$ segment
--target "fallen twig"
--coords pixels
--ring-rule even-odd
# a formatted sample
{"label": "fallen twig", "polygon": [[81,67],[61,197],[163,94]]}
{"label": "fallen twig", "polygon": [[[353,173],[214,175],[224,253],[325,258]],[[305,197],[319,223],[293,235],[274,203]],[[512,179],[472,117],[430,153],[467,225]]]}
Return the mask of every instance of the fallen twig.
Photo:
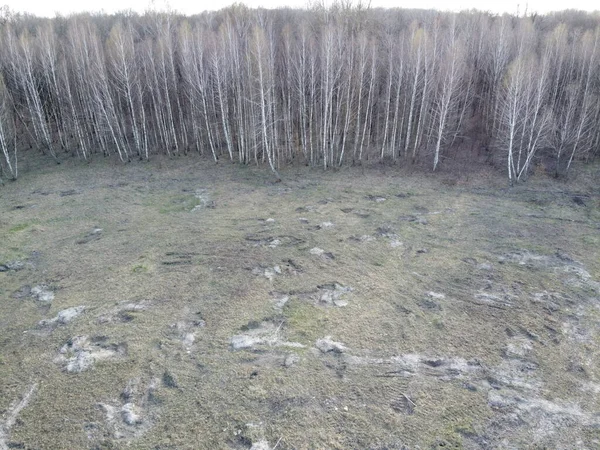
{"label": "fallen twig", "polygon": [[402,393],[402,394],[407,401],[416,408],[418,406],[404,393]]}
{"label": "fallen twig", "polygon": [[20,412],[27,406],[33,394],[37,388],[37,384],[33,384],[28,391],[19,402],[16,401],[11,404],[7,413],[7,417],[3,424],[0,424],[0,450],[8,450],[7,440],[9,431],[14,425]]}

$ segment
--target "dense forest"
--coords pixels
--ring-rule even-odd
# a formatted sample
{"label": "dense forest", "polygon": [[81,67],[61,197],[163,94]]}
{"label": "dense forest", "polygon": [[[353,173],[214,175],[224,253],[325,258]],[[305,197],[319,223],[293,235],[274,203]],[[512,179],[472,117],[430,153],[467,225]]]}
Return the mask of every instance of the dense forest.
{"label": "dense forest", "polygon": [[373,9],[342,4],[327,8],[252,10],[240,5],[191,17],[166,12],[124,13],[113,15],[77,15],[47,19],[4,12],[0,18],[0,130],[1,168],[5,178],[17,178],[20,153],[38,150],[58,162],[68,154],[87,160],[98,155],[114,155],[124,161],[161,154],[198,153],[214,159],[267,164],[276,174],[279,167],[294,162],[327,168],[369,160],[416,164],[436,170],[450,157],[473,158],[479,154],[501,167],[511,181],[524,180],[540,159],[548,160],[557,175],[566,173],[575,161],[592,159],[600,153],[600,15],[571,11],[541,16],[496,15],[477,11],[454,13],[425,10]]}

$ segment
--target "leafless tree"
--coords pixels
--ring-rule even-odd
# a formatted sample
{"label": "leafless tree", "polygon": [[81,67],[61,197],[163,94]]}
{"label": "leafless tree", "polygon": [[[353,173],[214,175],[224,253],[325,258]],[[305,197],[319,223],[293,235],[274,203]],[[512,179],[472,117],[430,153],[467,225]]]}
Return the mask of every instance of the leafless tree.
{"label": "leafless tree", "polygon": [[11,178],[16,180],[18,176],[18,170],[17,147],[13,141],[15,138],[13,110],[10,103],[9,94],[1,74],[0,75],[0,149],[4,158],[4,164],[0,164],[0,171],[6,171]]}
{"label": "leafless tree", "polygon": [[59,162],[66,151],[87,160],[99,153],[128,161],[135,157],[147,159],[153,154],[179,155],[191,149],[216,161],[222,156],[242,164],[265,163],[276,175],[282,164],[300,162],[326,169],[349,162],[391,159],[400,164],[425,163],[436,171],[446,156],[466,157],[475,144],[489,149],[493,159],[505,158],[506,173],[511,182],[523,181],[542,153],[555,158],[557,174],[568,172],[576,162],[597,157],[600,144],[600,25],[597,16],[565,13],[534,17],[498,16],[481,12],[444,13],[427,11],[373,9],[340,1],[329,7],[319,3],[305,10],[255,10],[239,5],[193,17],[154,11],[141,15],[123,13],[110,16],[81,14],[59,19],[43,19],[0,13],[0,74],[2,78],[1,142],[3,171],[16,176],[16,151],[31,145]]}

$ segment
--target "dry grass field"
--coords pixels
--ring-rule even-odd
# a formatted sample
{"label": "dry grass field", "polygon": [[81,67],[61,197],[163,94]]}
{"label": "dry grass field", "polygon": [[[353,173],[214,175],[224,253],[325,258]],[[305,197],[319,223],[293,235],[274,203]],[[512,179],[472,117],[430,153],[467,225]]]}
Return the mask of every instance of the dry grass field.
{"label": "dry grass field", "polygon": [[184,157],[125,165],[99,160],[87,165],[75,161],[24,173],[20,181],[0,186],[0,449],[325,449],[538,448],[591,449],[600,447],[600,183],[598,166],[583,168],[576,181],[556,181],[539,175],[512,189],[494,173],[452,179],[449,175],[410,174],[391,167],[347,168],[334,173],[295,167],[282,171],[283,182],[275,184],[266,169],[214,164]]}

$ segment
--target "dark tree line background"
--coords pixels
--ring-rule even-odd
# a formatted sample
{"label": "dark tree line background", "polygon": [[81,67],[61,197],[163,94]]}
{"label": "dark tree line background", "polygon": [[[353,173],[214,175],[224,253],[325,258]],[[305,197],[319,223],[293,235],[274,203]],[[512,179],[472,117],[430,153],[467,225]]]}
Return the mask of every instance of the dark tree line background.
{"label": "dark tree line background", "polygon": [[123,161],[163,154],[196,152],[214,159],[227,158],[244,164],[265,163],[275,172],[283,164],[298,162],[326,168],[373,159],[427,165],[436,171],[448,157],[469,158],[483,150],[495,163],[501,162],[511,182],[524,179],[540,158],[550,159],[557,174],[567,172],[574,161],[593,159],[600,151],[600,15],[571,11],[542,16],[495,15],[476,11],[453,13],[422,10],[372,9],[341,4],[329,8],[253,10],[240,5],[191,17],[162,12],[80,15],[47,19],[11,14],[5,9],[0,18],[0,163],[5,176],[17,178],[20,152],[33,147],[59,161],[67,153],[86,160],[99,154],[116,155]]}

